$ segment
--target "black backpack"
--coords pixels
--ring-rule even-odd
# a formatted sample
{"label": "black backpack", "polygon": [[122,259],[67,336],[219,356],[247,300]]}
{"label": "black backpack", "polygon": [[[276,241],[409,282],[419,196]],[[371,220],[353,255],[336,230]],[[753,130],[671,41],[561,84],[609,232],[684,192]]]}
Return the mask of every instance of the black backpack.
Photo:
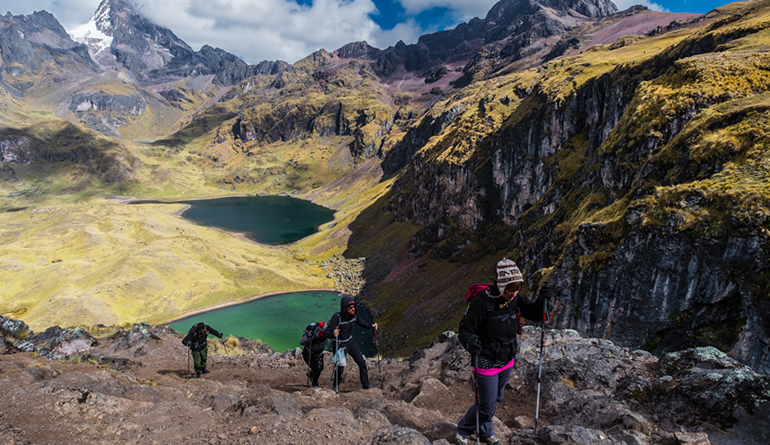
{"label": "black backpack", "polygon": [[[466,310],[460,323],[460,327],[464,324],[466,315],[469,308],[471,299],[475,297],[479,294],[487,294],[493,285],[489,284],[472,284],[466,294],[465,299],[467,303]],[[518,325],[518,334],[522,334],[522,328],[523,324],[521,317],[520,311],[517,307],[516,318]],[[487,300],[486,309],[487,313],[491,312],[494,308],[493,302]],[[507,316],[498,316],[494,317],[486,317],[489,319],[494,319],[507,318]],[[483,295],[480,298],[486,297]]]}
{"label": "black backpack", "polygon": [[319,337],[323,337],[323,335],[318,333],[320,332],[324,326],[324,322],[322,321],[317,323],[315,322],[309,324],[306,328],[300,341],[300,345],[303,346],[302,354],[304,362],[309,363],[311,352],[316,353],[323,351],[326,345],[326,339],[319,341]]}

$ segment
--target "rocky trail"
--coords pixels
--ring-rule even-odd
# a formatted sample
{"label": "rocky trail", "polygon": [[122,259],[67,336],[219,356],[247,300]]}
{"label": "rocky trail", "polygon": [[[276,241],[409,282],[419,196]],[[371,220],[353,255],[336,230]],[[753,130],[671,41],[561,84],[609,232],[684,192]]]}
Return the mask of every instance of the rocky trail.
{"label": "rocky trail", "polygon": [[[362,391],[355,366],[346,370],[339,395],[331,390],[332,361],[328,351],[320,388],[310,388],[305,374],[308,368],[295,352],[277,353],[248,339],[230,339],[225,350],[218,339],[210,339],[209,373],[191,380],[187,350],[181,343],[181,335],[167,327],[138,324],[118,331],[51,328],[35,336],[22,322],[2,317],[0,321],[0,394],[0,444],[106,443],[152,444],[308,444],[345,443],[380,445],[453,443],[455,424],[475,398],[469,358],[451,331],[444,334],[429,347],[402,361],[367,359],[374,388]],[[582,338],[573,330],[546,330],[539,429],[534,431],[540,331],[527,325],[521,337],[517,368],[496,414],[496,435],[509,444],[770,444],[770,380],[713,348],[690,349],[658,358],[644,351],[630,351],[605,340]]]}

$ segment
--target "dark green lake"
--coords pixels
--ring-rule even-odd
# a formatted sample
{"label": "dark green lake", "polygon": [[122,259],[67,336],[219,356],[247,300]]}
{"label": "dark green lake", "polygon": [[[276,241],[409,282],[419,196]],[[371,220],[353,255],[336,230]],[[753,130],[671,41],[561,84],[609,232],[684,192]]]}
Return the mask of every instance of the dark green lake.
{"label": "dark green lake", "polygon": [[[308,201],[287,196],[249,196],[172,202],[191,205],[181,216],[198,224],[242,233],[248,238],[260,243],[274,245],[291,243],[317,232],[319,226],[333,220],[335,211]],[[140,201],[133,204],[162,203],[172,203],[165,201]]]}
{"label": "dark green lake", "polygon": [[[309,323],[321,321],[328,322],[334,313],[339,312],[341,296],[338,292],[322,291],[309,291],[305,292],[289,293],[266,297],[237,305],[230,306],[185,318],[168,324],[179,333],[186,334],[194,323],[203,322],[223,333],[225,337],[231,335],[260,340],[280,352],[298,347],[304,329]],[[354,326],[354,338],[365,356],[374,356],[376,352],[373,342],[373,331]],[[359,316],[368,323],[372,322],[371,314],[364,308],[359,306]]]}

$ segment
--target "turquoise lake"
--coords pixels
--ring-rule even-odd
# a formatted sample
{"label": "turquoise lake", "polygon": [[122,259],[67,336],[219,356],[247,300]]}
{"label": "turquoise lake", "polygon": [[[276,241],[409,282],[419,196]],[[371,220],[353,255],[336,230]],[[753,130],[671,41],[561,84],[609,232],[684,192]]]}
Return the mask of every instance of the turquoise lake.
{"label": "turquoise lake", "polygon": [[[169,324],[173,329],[185,335],[193,324],[203,322],[223,333],[225,337],[232,335],[245,338],[258,339],[271,346],[274,350],[282,352],[299,346],[299,342],[306,326],[312,322],[323,321],[327,323],[334,313],[339,312],[340,308],[341,293],[327,291],[309,291],[276,295],[214,310],[182,319]],[[355,326],[354,331],[354,338],[365,356],[371,357],[377,353],[373,341],[373,331]],[[367,310],[359,305],[359,316],[368,323],[372,324],[372,317]]]}
{"label": "turquoise lake", "polygon": [[135,205],[165,203],[182,203],[192,206],[182,213],[182,217],[201,225],[220,228],[229,231],[243,233],[247,238],[263,244],[276,245],[291,243],[317,232],[319,226],[333,220],[335,211],[308,201],[287,196],[248,196],[171,202],[161,201],[140,201],[131,203]]}
{"label": "turquoise lake", "polygon": [[[334,313],[339,311],[341,294],[323,290],[280,294],[210,311],[173,322],[170,327],[185,334],[194,323],[203,322],[224,334],[260,340],[280,352],[299,347],[299,341],[306,326],[311,322],[328,321]],[[279,245],[293,242],[315,233],[320,225],[333,220],[335,211],[307,201],[286,196],[251,196],[200,200],[176,201],[191,206],[181,216],[198,224],[242,233],[248,238],[263,244]],[[373,341],[373,332],[356,327],[354,336],[365,356],[372,356],[376,353]],[[359,317],[371,324],[372,318],[367,309],[359,307]],[[170,203],[162,201],[138,201],[135,205],[145,204]]]}

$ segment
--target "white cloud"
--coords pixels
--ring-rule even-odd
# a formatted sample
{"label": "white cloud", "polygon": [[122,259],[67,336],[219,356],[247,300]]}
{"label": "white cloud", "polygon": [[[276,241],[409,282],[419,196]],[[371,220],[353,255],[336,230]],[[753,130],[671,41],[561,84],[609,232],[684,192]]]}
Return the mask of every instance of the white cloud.
{"label": "white cloud", "polygon": [[170,29],[194,48],[199,48],[205,44],[222,48],[240,56],[250,63],[256,63],[262,60],[284,60],[293,62],[321,48],[331,51],[347,43],[362,40],[372,41],[378,33],[378,27],[367,15],[377,10],[370,0],[341,1],[337,0],[316,0],[312,6],[302,6],[283,0],[262,0],[258,2],[245,0],[153,0],[144,2],[143,13],[154,22]]}
{"label": "white cloud", "polygon": [[645,6],[652,10],[659,11],[668,11],[664,7],[648,0],[612,0],[617,7],[620,12],[631,7],[635,5],[640,5]]}
{"label": "white cloud", "polygon": [[[365,40],[371,45],[383,49],[401,40],[413,44],[424,31],[414,21],[406,21],[387,31],[382,30],[368,15],[378,13],[372,0],[314,0],[312,5],[304,6],[289,0],[141,0],[142,14],[158,25],[166,27],[196,50],[205,44],[223,49],[240,57],[251,64],[265,60],[284,60],[291,63],[321,48],[332,51],[348,43]],[[86,23],[93,15],[101,0],[94,0],[0,0],[0,11],[7,10],[14,15],[29,14],[36,10],[45,10],[53,14],[68,32]]]}
{"label": "white cloud", "polygon": [[404,8],[408,14],[416,15],[422,11],[433,8],[440,7],[446,8],[454,11],[457,18],[461,21],[466,21],[475,17],[484,18],[493,5],[500,0],[400,0],[399,2]]}
{"label": "white cloud", "polygon": [[[386,31],[381,29],[369,16],[378,12],[372,0],[314,0],[311,5],[299,5],[293,0],[141,0],[143,14],[156,24],[169,28],[178,36],[196,50],[205,44],[226,50],[253,64],[265,60],[284,60],[291,63],[321,48],[332,51],[347,43],[365,40],[371,45],[383,49],[401,40],[407,43],[414,43],[420,35],[436,29],[422,29],[414,20],[407,20]],[[95,12],[101,0],[0,0],[0,11],[7,10],[15,15],[31,13],[35,10],[45,10],[53,14],[68,31],[86,23]],[[434,7],[443,7],[453,11],[453,16],[458,22],[485,16],[497,0],[399,0],[409,17]],[[663,8],[647,0],[616,0],[616,4],[621,10],[640,3],[658,11]]]}

